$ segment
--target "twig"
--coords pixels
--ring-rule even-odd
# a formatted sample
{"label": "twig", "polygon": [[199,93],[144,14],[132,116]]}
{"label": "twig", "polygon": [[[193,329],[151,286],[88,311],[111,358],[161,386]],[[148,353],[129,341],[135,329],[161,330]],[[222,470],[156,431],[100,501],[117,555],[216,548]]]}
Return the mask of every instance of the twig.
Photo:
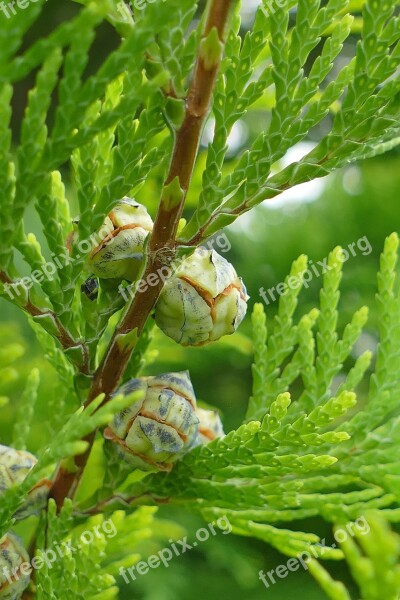
{"label": "twig", "polygon": [[[87,348],[82,342],[75,340],[65,328],[60,321],[57,315],[49,309],[42,309],[33,304],[28,297],[27,303],[18,305],[22,308],[21,309],[33,317],[50,317],[54,324],[56,331],[54,336],[60,343],[64,350],[80,347],[82,348],[83,360],[81,364],[76,364],[77,369],[84,374],[89,374],[89,356]],[[3,284],[8,286],[15,285],[15,282],[4,272],[0,270],[0,280]]]}
{"label": "twig", "polygon": [[[232,0],[211,0],[192,81],[186,101],[186,110],[183,122],[176,135],[174,150],[149,245],[143,279],[156,275],[160,268],[171,265],[175,257],[176,235],[197,156],[202,130],[209,111],[213,92],[224,48],[225,31]],[[101,393],[105,393],[105,403],[116,388],[126,368],[150,314],[163,287],[163,283],[158,276],[158,283],[143,293],[137,293],[128,305],[120,322],[116,329],[94,378],[87,402],[88,405]],[[60,508],[65,497],[73,495],[76,490],[86,464],[95,435],[93,434],[86,439],[89,443],[88,452],[76,458],[75,473],[69,473],[61,468],[57,472],[51,493]]]}
{"label": "twig", "polygon": [[96,515],[103,512],[106,507],[111,507],[116,503],[119,505],[130,506],[142,503],[145,498],[150,499],[154,505],[164,505],[170,502],[170,497],[157,497],[149,492],[144,492],[135,496],[125,496],[121,494],[115,494],[114,496],[110,497],[87,509],[77,513],[78,514],[83,516]]}

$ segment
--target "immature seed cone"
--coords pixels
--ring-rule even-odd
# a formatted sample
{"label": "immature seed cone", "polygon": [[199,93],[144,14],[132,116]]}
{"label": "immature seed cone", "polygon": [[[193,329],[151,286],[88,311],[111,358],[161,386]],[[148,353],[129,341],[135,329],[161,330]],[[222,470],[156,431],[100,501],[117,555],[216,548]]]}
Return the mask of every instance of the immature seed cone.
{"label": "immature seed cone", "polygon": [[21,570],[22,563],[29,563],[29,556],[18,537],[9,532],[4,537],[0,539],[0,600],[19,600],[23,592],[29,584],[30,579],[30,575],[25,574],[27,570],[24,566],[23,573]]}
{"label": "immature seed cone", "polygon": [[135,467],[144,470],[151,470],[155,469],[167,471],[171,469],[173,463],[180,458],[192,448],[197,438],[199,420],[196,414],[196,400],[188,371],[164,374],[157,376],[140,378],[129,381],[120,388],[117,393],[129,394],[140,390],[144,392],[144,399],[136,401],[128,408],[117,414],[112,423],[104,432],[105,438],[115,442],[125,458]]}
{"label": "immature seed cone", "polygon": [[113,278],[134,281],[138,273],[142,257],[145,240],[153,228],[153,222],[145,207],[125,196],[108,215],[100,231],[103,238],[91,252],[87,262],[87,267],[96,277],[107,279]]}
{"label": "immature seed cone", "polygon": [[200,346],[216,340],[225,335],[234,333],[244,317],[247,309],[247,293],[242,281],[237,275],[232,265],[215,251],[199,248],[178,267],[173,277],[167,281],[156,304],[155,315],[156,323],[163,332],[177,342],[183,345]]}
{"label": "immature seed cone", "polygon": [[221,438],[225,435],[222,422],[217,411],[201,409],[202,408],[197,407],[196,414],[199,419],[199,430],[196,445],[207,444],[216,439]]}
{"label": "immature seed cone", "polygon": [[[20,485],[37,462],[37,460],[31,453],[24,451],[19,451],[7,446],[0,445],[0,497],[9,488],[15,485]],[[31,515],[36,513],[44,507],[46,503],[48,494],[51,484],[49,480],[45,479],[40,482],[29,492],[27,501],[22,506],[13,516],[18,519],[23,519]]]}

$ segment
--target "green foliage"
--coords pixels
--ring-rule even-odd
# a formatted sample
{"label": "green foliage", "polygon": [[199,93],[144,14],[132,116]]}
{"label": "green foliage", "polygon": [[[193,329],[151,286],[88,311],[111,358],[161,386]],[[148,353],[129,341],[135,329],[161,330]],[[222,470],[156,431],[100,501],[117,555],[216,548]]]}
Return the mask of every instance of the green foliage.
{"label": "green foliage", "polygon": [[56,464],[61,461],[69,462],[74,456],[82,454],[87,450],[88,446],[87,436],[97,429],[110,423],[116,413],[125,408],[141,394],[135,393],[125,397],[119,395],[115,397],[106,405],[101,406],[104,396],[100,396],[87,407],[80,407],[69,419],[64,425],[61,430],[55,433],[53,440],[48,446],[44,447],[35,466],[30,472],[21,485],[10,488],[3,494],[0,509],[0,535],[3,536],[12,523],[12,516],[26,499],[28,492],[50,473]]}
{"label": "green foliage", "polygon": [[27,441],[30,429],[30,425],[33,417],[37,396],[38,387],[40,382],[40,375],[38,370],[34,368],[31,372],[27,380],[25,389],[20,401],[14,427],[12,446],[19,450],[25,450],[27,446]]}
{"label": "green foliage", "polygon": [[[36,557],[48,556],[50,561],[37,571],[37,597],[42,600],[47,599],[69,598],[97,600],[103,599],[110,600],[117,598],[116,578],[120,567],[133,565],[138,561],[145,542],[151,540],[157,546],[161,540],[159,530],[175,539],[181,532],[173,523],[165,522],[155,518],[155,508],[143,507],[128,516],[122,511],[118,511],[106,518],[100,515],[88,519],[84,525],[77,525],[73,517],[73,505],[68,500],[58,516],[55,503],[51,501],[49,505],[47,522],[42,521],[41,533],[37,548]],[[57,553],[57,560],[53,560],[51,552]]]}
{"label": "green foliage", "polygon": [[[399,240],[394,234],[387,239],[381,259],[381,271],[378,276],[377,305],[381,308],[382,336],[374,372],[370,376],[370,393],[367,404],[345,421],[345,417],[354,412],[357,400],[355,390],[369,367],[372,355],[368,350],[357,357],[351,369],[339,386],[337,377],[362,331],[368,315],[365,308],[358,310],[340,337],[336,328],[341,272],[340,247],[329,255],[319,310],[313,309],[301,318],[296,326],[293,320],[299,286],[282,296],[272,332],[267,339],[266,319],[262,305],[255,305],[253,317],[255,340],[254,389],[249,407],[248,422],[221,439],[195,449],[178,464],[171,475],[154,475],[132,486],[127,494],[147,493],[187,503],[191,510],[196,509],[209,521],[224,515],[228,517],[235,533],[259,538],[273,545],[283,553],[293,557],[312,548],[323,559],[344,558],[340,549],[321,548],[317,535],[281,526],[317,515],[334,524],[356,519],[370,509],[396,506],[399,500],[398,469],[396,465],[399,418],[394,408],[397,403],[399,340],[394,334],[390,336],[390,344],[385,345],[387,326],[396,331],[400,323],[395,270]],[[302,257],[293,264],[291,277],[302,277],[307,267],[306,257]],[[377,387],[376,382],[383,364],[388,365],[384,377],[385,384]],[[398,521],[398,511],[385,510],[386,518]],[[385,403],[375,398],[385,390]],[[302,382],[301,388],[295,383],[300,377]]]}
{"label": "green foliage", "polygon": [[[206,236],[231,223],[240,215],[264,200],[272,198],[290,187],[324,175],[352,161],[387,150],[398,135],[398,77],[394,76],[398,63],[399,35],[398,18],[394,16],[398,2],[365,2],[362,38],[358,45],[356,57],[341,69],[332,81],[329,76],[344,42],[351,32],[352,17],[347,12],[349,0],[332,0],[321,8],[319,0],[297,2],[296,24],[291,26],[288,9],[294,2],[265,2],[265,13],[260,7],[253,30],[241,45],[232,32],[230,39],[229,69],[221,74],[214,105],[217,124],[208,155],[208,166],[203,179],[203,196],[198,208],[182,234],[184,241],[196,238],[198,231]],[[233,124],[262,92],[271,100],[273,107],[267,128],[260,133],[250,149],[245,151],[234,166],[227,164],[226,175],[221,179],[228,135]],[[304,138],[331,113],[333,117],[330,131],[308,155],[275,173],[272,167],[284,156],[288,149]],[[252,64],[258,66],[257,80],[249,83]],[[310,53],[319,45],[316,55]],[[262,48],[261,61],[256,60]],[[307,77],[304,73],[307,60]]]}
{"label": "green foliage", "polygon": [[[377,600],[383,597],[395,600],[399,597],[400,587],[400,537],[391,530],[379,513],[372,512],[367,514],[369,532],[363,535],[359,533],[353,537],[348,537],[341,545],[352,574],[359,587],[364,600]],[[333,581],[321,564],[314,560],[310,560],[309,569],[331,600],[349,600],[350,596],[341,582]]]}
{"label": "green foliage", "polygon": [[[0,406],[3,407],[9,403],[9,399],[4,393],[4,388],[9,384],[15,382],[18,378],[18,372],[14,365],[18,360],[24,354],[25,350],[22,344],[18,342],[14,342],[14,343],[3,346],[0,351],[0,377],[1,387]],[[0,330],[1,335],[6,336],[8,331],[3,326]]]}
{"label": "green foliage", "polygon": [[[57,512],[54,500],[22,530],[26,540],[34,528],[37,554],[69,541],[80,549],[39,570],[32,591],[37,599],[117,598],[119,566],[133,565],[147,550],[143,540],[160,541],[183,534],[179,526],[156,520],[154,508],[135,506],[167,503],[183,506],[209,521],[226,515],[236,534],[263,540],[291,558],[308,551],[320,559],[346,560],[365,600],[398,597],[398,566],[387,576],[398,557],[398,540],[385,521],[399,521],[400,477],[398,473],[400,336],[400,295],[396,273],[399,241],[395,233],[387,239],[381,260],[376,303],[380,339],[371,375],[372,351],[355,352],[368,318],[368,308],[362,307],[339,329],[342,263],[339,246],[329,254],[318,307],[298,315],[299,293],[309,263],[304,255],[294,262],[273,320],[258,303],[253,310],[254,348],[253,387],[245,422],[223,438],[195,448],[167,474],[131,473],[101,434],[116,413],[131,404],[133,397],[105,399],[103,394],[88,395],[92,380],[107,357],[109,343],[122,316],[127,316],[117,282],[100,282],[97,298],[88,299],[81,287],[90,274],[84,265],[105,217],[125,195],[138,197],[155,216],[168,168],[181,131],[196,60],[206,44],[221,48],[215,28],[202,40],[203,18],[198,20],[195,0],[153,1],[122,16],[118,0],[78,0],[73,15],[39,39],[29,34],[46,14],[45,1],[39,0],[0,24],[0,296],[26,313],[45,358],[58,375],[54,393],[46,402],[46,435],[38,454],[38,462],[21,486],[10,489],[0,497],[0,537],[15,525],[13,516],[35,484],[62,471],[74,474],[75,461],[94,446],[78,493]],[[200,150],[186,207],[188,222],[181,224],[177,251],[182,255],[252,208],[294,186],[328,174],[344,165],[394,149],[399,142],[399,96],[400,32],[399,1],[299,0],[264,0],[248,33],[241,31],[240,2],[233,2],[223,57],[212,99],[212,140]],[[41,427],[39,371],[31,368],[13,415],[13,445],[20,450],[29,447],[31,429]],[[367,513],[372,531],[366,536],[347,540],[339,547],[322,547],[320,536],[307,530],[303,519],[318,517],[337,527]],[[129,379],[146,370],[159,349],[153,321],[148,318],[123,377]],[[344,600],[350,596],[343,584],[335,581],[314,558],[309,569],[329,597]],[[0,349],[0,374],[3,385],[16,378],[14,363],[23,353],[16,342]],[[231,152],[229,137],[237,123],[250,123],[257,119],[257,133],[238,154]],[[108,516],[116,527],[115,537],[98,536],[89,547],[80,542],[82,533],[103,524]],[[305,157],[283,168],[281,161],[298,142],[313,138],[318,143]],[[91,61],[102,26],[115,36],[115,47],[106,57]],[[15,129],[13,96],[21,85],[29,88],[20,129]],[[367,402],[360,403],[358,391],[369,380]],[[353,58],[342,51],[358,35]],[[176,177],[168,182],[182,197],[183,192]],[[234,339],[243,350],[249,341],[238,336]],[[41,230],[34,233],[30,220],[33,214]],[[223,347],[233,353],[233,342]]]}
{"label": "green foliage", "polygon": [[[44,599],[55,599],[60,597],[85,598],[95,599],[99,593],[101,598],[115,599],[117,589],[114,585],[115,581],[111,575],[103,572],[100,565],[105,556],[106,539],[104,534],[97,536],[96,543],[91,548],[83,541],[75,530],[72,514],[72,504],[68,501],[58,517],[55,503],[50,501],[47,520],[46,539],[39,542],[37,556],[41,557],[41,552],[45,553],[49,550],[55,551],[61,548],[62,559],[55,561],[54,568],[51,562],[38,571],[37,592],[37,597]],[[102,525],[102,520],[98,518],[98,524]],[[69,542],[71,550],[67,550]],[[92,527],[97,524],[93,522]]]}

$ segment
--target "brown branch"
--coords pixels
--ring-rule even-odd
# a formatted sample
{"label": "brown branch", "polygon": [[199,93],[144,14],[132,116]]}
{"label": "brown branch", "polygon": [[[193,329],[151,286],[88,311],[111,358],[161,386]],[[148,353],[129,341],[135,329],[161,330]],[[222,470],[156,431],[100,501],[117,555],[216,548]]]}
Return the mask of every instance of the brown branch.
{"label": "brown branch", "polygon": [[[80,372],[84,374],[89,374],[89,357],[86,345],[74,339],[61,323],[57,315],[49,309],[42,309],[33,304],[28,297],[28,299],[25,304],[21,303],[18,304],[23,311],[33,317],[44,317],[49,316],[52,320],[56,329],[56,333],[54,336],[60,343],[63,349],[67,350],[81,346],[83,354],[83,363],[80,365],[76,365]],[[4,272],[0,270],[0,280],[6,287],[14,286],[17,284]]]}
{"label": "brown branch", "polygon": [[[161,267],[170,266],[174,260],[177,228],[181,217],[197,156],[202,130],[210,108],[214,88],[223,52],[226,26],[231,5],[231,0],[210,0],[207,17],[192,81],[186,101],[186,110],[183,122],[177,133],[173,154],[149,245],[143,280],[153,275],[159,280],[155,286],[149,286],[145,293],[137,293],[128,305],[120,322],[116,329],[94,378],[87,402],[91,402],[101,393],[105,393],[105,403],[117,387],[146,323],[163,287],[163,283],[157,273]],[[88,458],[94,438],[94,434],[88,438],[89,450],[78,458],[75,473],[66,473],[61,467],[56,475],[51,494],[60,508],[65,496],[72,496],[77,487]]]}

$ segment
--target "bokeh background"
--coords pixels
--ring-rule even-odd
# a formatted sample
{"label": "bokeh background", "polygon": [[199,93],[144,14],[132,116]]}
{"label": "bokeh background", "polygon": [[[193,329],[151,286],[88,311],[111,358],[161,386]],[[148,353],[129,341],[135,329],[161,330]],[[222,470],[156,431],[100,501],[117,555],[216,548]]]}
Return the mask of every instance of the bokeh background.
{"label": "bokeh background", "polygon": [[[374,295],[376,291],[376,274],[385,236],[400,229],[400,151],[393,151],[385,156],[352,166],[325,179],[296,188],[258,208],[225,232],[232,247],[227,257],[244,279],[251,299],[249,314],[239,334],[200,350],[180,348],[158,333],[151,348],[153,359],[149,374],[189,368],[198,398],[220,410],[227,431],[237,427],[243,419],[251,389],[251,367],[252,357],[250,312],[253,304],[262,301],[258,289],[274,287],[287,275],[293,260],[305,252],[315,263],[325,258],[336,245],[346,246],[366,236],[372,249],[368,256],[359,251],[345,263],[341,299],[341,329],[353,311],[366,304],[370,307],[370,318],[357,353],[367,348],[374,350],[376,342]],[[206,597],[210,600],[225,598],[259,600],[269,597],[276,600],[291,598],[324,600],[325,596],[306,571],[292,573],[267,590],[258,579],[259,571],[273,569],[288,560],[264,544],[250,539],[220,534],[173,561],[167,569],[161,567],[138,579],[131,586],[121,585],[121,600],[195,600]],[[0,424],[0,443],[8,443],[16,404],[27,375],[34,366],[41,370],[41,384],[38,405],[40,420],[33,430],[29,445],[32,450],[42,445],[48,435],[46,417],[49,400],[53,406],[56,374],[45,360],[27,321],[15,307],[0,298],[1,354],[11,364],[0,375],[0,396],[9,398],[9,403],[2,408]],[[26,43],[53,30],[57,23],[73,15],[80,8],[72,2],[49,2],[37,27],[30,33]],[[262,104],[234,129],[230,142],[232,157],[254,138],[263,108]],[[190,542],[203,522],[181,508],[161,508],[160,517],[176,521]],[[99,32],[89,67],[93,70],[118,41],[110,26],[105,25]],[[314,278],[308,289],[301,293],[298,310],[299,316],[318,303],[321,278]],[[26,98],[26,92],[32,82],[28,80],[20,84],[14,99],[14,128],[16,137]],[[310,520],[297,525],[329,539],[330,531],[323,522]],[[312,138],[292,150],[286,161],[292,161],[310,149],[322,132],[315,131]],[[168,527],[165,541],[161,530],[158,541],[143,543],[143,554],[149,554],[168,543]],[[352,585],[343,563],[330,565],[331,573]],[[256,2],[247,1],[243,17],[243,33],[250,24]],[[38,223],[33,213],[28,211],[26,228],[42,239]],[[154,209],[153,186],[143,192],[150,208]],[[201,169],[197,170],[191,198],[193,203],[201,178]],[[268,322],[272,320],[278,304],[272,302],[266,308]],[[356,36],[344,48],[345,57],[353,55]],[[212,131],[211,121],[204,134],[204,145]],[[74,193],[72,185],[67,190],[74,205]],[[67,168],[63,174],[70,185],[71,175]]]}

